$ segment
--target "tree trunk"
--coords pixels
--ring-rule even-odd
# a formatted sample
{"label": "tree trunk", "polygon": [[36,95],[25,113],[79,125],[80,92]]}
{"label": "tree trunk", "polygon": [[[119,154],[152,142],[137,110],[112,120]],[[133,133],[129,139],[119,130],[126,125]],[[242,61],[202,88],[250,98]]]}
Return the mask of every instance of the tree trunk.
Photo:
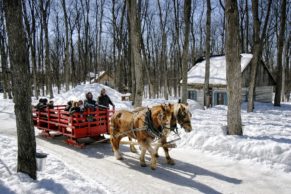
{"label": "tree trunk", "polygon": [[138,28],[137,14],[136,11],[137,9],[136,0],[127,0],[126,2],[127,4],[129,21],[130,23],[130,31],[129,35],[131,42],[131,49],[132,57],[133,61],[132,64],[134,67],[134,72],[136,80],[135,89],[134,103],[134,107],[140,107],[142,104],[143,93],[144,89],[143,82],[143,71],[141,58],[140,51],[140,31]]}
{"label": "tree trunk", "polygon": [[167,65],[167,56],[166,58],[167,50],[167,37],[165,29],[167,14],[167,10],[166,12],[164,21],[160,3],[160,0],[156,1],[158,2],[159,13],[160,27],[162,38],[162,43],[160,59],[161,63],[160,62],[161,68],[161,80],[163,88],[163,94],[165,99],[168,100],[168,85],[167,78],[168,80]]}
{"label": "tree trunk", "polygon": [[42,20],[42,26],[44,31],[45,45],[45,57],[46,83],[47,83],[46,94],[49,94],[50,98],[53,98],[52,81],[52,71],[50,59],[50,49],[49,45],[48,26],[49,14],[50,4],[50,0],[46,0],[44,4],[44,1],[42,0],[40,1]]}
{"label": "tree trunk", "polygon": [[247,111],[249,112],[253,112],[254,106],[254,101],[255,89],[256,79],[257,69],[258,65],[261,61],[263,46],[264,39],[266,35],[266,30],[267,28],[270,11],[272,0],[268,0],[268,8],[264,25],[261,36],[260,35],[260,24],[258,10],[258,0],[252,0],[252,1],[253,23],[254,27],[253,28],[253,47],[252,52],[253,56],[251,64],[251,70],[250,81],[248,91],[248,106]]}
{"label": "tree trunk", "polygon": [[205,75],[204,92],[204,106],[209,107],[210,105],[210,98],[209,85],[210,67],[210,53],[211,47],[210,43],[211,29],[211,1],[209,0],[207,0],[207,11],[206,28],[206,58],[205,71]]}
{"label": "tree trunk", "polygon": [[237,1],[229,0],[225,0],[225,5],[226,27],[226,40],[225,44],[226,64],[227,89],[228,101],[227,122],[228,130],[228,134],[233,135],[242,135],[243,133],[242,129],[241,116],[241,77],[240,54],[240,48],[239,25],[239,19],[238,14]]}
{"label": "tree trunk", "polygon": [[31,99],[31,93],[30,86],[31,88],[29,68],[28,54],[25,41],[25,34],[24,29],[22,23],[22,15],[21,0],[4,0],[4,7],[6,19],[7,32],[9,41],[8,44],[10,52],[10,62],[12,67],[13,79],[13,89],[15,108],[16,122],[17,130],[18,144],[17,171],[20,172],[27,173],[31,178],[35,179],[37,178],[36,169],[36,145],[33,122],[32,122]]}
{"label": "tree trunk", "polygon": [[281,100],[282,81],[282,69],[283,71],[282,64],[282,57],[284,42],[284,38],[286,19],[286,0],[282,0],[281,9],[280,29],[278,40],[278,44],[277,61],[277,70],[276,89],[274,102],[274,106],[280,106]]}
{"label": "tree trunk", "polygon": [[68,19],[66,7],[66,0],[62,0],[62,5],[64,14],[65,32],[65,61],[64,65],[65,83],[65,90],[68,91],[69,89],[69,83],[70,73],[69,56],[69,32]]}
{"label": "tree trunk", "polygon": [[250,52],[249,51],[249,13],[248,8],[249,10],[248,5],[248,1],[245,2],[246,19],[245,25],[246,31],[246,36],[245,45],[246,53]]}
{"label": "tree trunk", "polygon": [[187,103],[187,78],[188,64],[188,60],[189,42],[190,25],[191,7],[191,0],[184,0],[184,19],[185,23],[184,42],[183,46],[182,65],[182,103]]}
{"label": "tree trunk", "polygon": [[[6,44],[6,35],[4,25],[2,27],[4,28],[0,29],[0,49],[1,63],[3,79],[3,98],[6,99],[7,99],[8,96],[10,100],[12,97],[11,92],[11,88],[9,82],[10,82],[9,77],[9,70],[7,60],[8,60]],[[1,22],[5,23],[4,22],[4,15],[2,16],[1,14]]]}

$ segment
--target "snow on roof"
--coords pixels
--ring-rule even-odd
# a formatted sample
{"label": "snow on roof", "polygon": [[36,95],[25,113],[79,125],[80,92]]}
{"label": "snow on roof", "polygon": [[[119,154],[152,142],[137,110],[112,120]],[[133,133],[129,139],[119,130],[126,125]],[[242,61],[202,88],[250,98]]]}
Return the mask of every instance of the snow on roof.
{"label": "snow on roof", "polygon": [[[219,56],[215,57],[211,57],[210,60],[210,76],[209,83],[212,84],[219,84],[226,85],[226,61],[225,56]],[[189,70],[187,75],[188,77],[188,84],[204,84],[205,78],[205,65],[206,61],[204,59],[203,61],[198,63]],[[241,72],[243,72],[246,67],[250,62],[253,56],[252,54],[247,54],[243,53],[242,55],[241,53]]]}
{"label": "snow on roof", "polygon": [[96,79],[100,78],[105,72],[106,71],[101,71],[96,74]]}

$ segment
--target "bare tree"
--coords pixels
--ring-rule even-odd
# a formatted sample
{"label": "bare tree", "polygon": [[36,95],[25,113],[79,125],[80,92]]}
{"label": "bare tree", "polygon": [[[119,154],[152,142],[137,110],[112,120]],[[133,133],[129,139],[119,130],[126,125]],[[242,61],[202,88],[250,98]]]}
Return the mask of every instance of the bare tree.
{"label": "bare tree", "polygon": [[48,30],[48,26],[50,11],[50,4],[51,4],[50,0],[40,0],[40,7],[42,19],[42,25],[44,33],[45,43],[45,61],[46,73],[46,77],[47,89],[46,87],[47,94],[51,95],[50,96],[50,98],[53,98],[52,81],[52,74],[50,58],[50,52],[49,39]]}
{"label": "bare tree", "polygon": [[161,10],[160,0],[158,0],[159,16],[160,24],[160,28],[162,36],[162,40],[161,55],[160,59],[161,63],[161,78],[163,82],[164,98],[167,100],[168,98],[168,89],[167,63],[167,41],[166,26],[168,14],[169,4],[168,2],[165,6],[165,14],[163,18],[162,8]]}
{"label": "bare tree", "polygon": [[69,31],[68,18],[66,4],[66,0],[62,0],[62,5],[64,14],[65,32],[65,61],[64,65],[65,83],[65,90],[68,91],[69,89],[70,66],[69,65]]}
{"label": "bare tree", "polygon": [[280,30],[278,39],[278,43],[277,60],[277,70],[276,89],[274,102],[274,106],[280,106],[281,100],[282,81],[282,69],[283,71],[282,64],[282,57],[284,42],[284,37],[286,22],[286,0],[282,0],[281,7],[281,13],[280,26]]}
{"label": "bare tree", "polygon": [[8,42],[10,58],[10,62],[12,66],[13,82],[13,89],[15,108],[16,122],[17,130],[18,144],[17,171],[22,172],[28,174],[31,178],[35,179],[37,178],[36,169],[36,144],[33,124],[32,120],[31,101],[31,87],[29,67],[28,54],[25,39],[25,35],[24,28],[22,22],[22,13],[21,0],[4,0],[4,7],[6,19],[7,32],[8,36]]}
{"label": "bare tree", "polygon": [[225,0],[226,31],[225,51],[226,59],[226,71],[227,83],[228,105],[227,118],[228,134],[233,135],[242,135],[243,133],[242,129],[241,116],[241,77],[240,54],[240,48],[239,25],[239,20],[238,11],[237,0]]}
{"label": "bare tree", "polygon": [[253,28],[253,50],[252,48],[253,58],[251,64],[251,77],[249,85],[248,96],[248,112],[253,112],[254,104],[254,100],[255,88],[257,69],[258,65],[261,61],[263,46],[264,38],[265,40],[266,32],[269,18],[271,3],[272,5],[272,0],[268,0],[268,7],[266,16],[262,32],[261,34],[260,29],[260,24],[258,10],[258,0],[252,0],[252,1],[253,23],[254,27]]}
{"label": "bare tree", "polygon": [[10,78],[9,80],[10,74],[10,70],[8,66],[8,51],[7,46],[6,31],[4,23],[4,18],[3,3],[4,2],[0,1],[0,47],[1,65],[2,70],[3,88],[3,98],[6,99],[9,97],[9,99],[12,99],[11,89],[10,82]]}
{"label": "bare tree", "polygon": [[245,38],[246,36],[245,41],[245,51],[248,52],[249,52],[249,14],[248,1],[246,1],[245,4],[245,8],[246,16],[245,25],[246,33]]}
{"label": "bare tree", "polygon": [[184,0],[184,19],[185,23],[184,42],[183,46],[182,65],[182,103],[187,103],[187,78],[188,64],[188,60],[189,42],[190,25],[191,7],[191,0]]}
{"label": "bare tree", "polygon": [[209,0],[207,0],[207,10],[206,27],[206,58],[205,71],[205,75],[204,92],[204,106],[209,107],[210,105],[210,98],[209,85],[210,67],[210,54],[211,46],[210,42],[211,30],[211,1]]}
{"label": "bare tree", "polygon": [[143,84],[142,61],[140,53],[140,31],[138,28],[137,14],[136,9],[137,11],[137,5],[136,0],[127,0],[128,15],[130,26],[129,39],[130,37],[131,45],[130,43],[131,49],[132,65],[134,66],[135,84],[135,88],[134,103],[134,107],[138,107],[142,105],[143,91],[144,87]]}

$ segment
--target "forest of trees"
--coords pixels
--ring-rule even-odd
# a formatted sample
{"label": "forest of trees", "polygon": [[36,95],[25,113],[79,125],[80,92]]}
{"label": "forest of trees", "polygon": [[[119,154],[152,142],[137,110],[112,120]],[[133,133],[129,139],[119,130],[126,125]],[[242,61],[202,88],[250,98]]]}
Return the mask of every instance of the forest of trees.
{"label": "forest of trees", "polygon": [[194,65],[196,60],[205,56],[206,64],[204,91],[205,97],[205,106],[210,105],[207,101],[209,93],[209,62],[211,55],[226,55],[228,94],[229,101],[227,118],[228,134],[243,135],[240,111],[241,109],[241,80],[240,53],[252,53],[253,57],[251,65],[251,79],[248,98],[248,112],[253,111],[253,97],[257,65],[259,60],[263,60],[277,81],[274,105],[279,106],[285,95],[291,91],[291,65],[290,61],[291,47],[291,2],[287,0],[223,0],[182,0],[59,0],[0,0],[0,82],[4,98],[14,98],[18,141],[18,162],[17,171],[28,173],[32,178],[36,179],[35,145],[35,136],[31,115],[31,96],[45,96],[54,97],[53,88],[58,88],[58,94],[64,87],[66,91],[80,83],[91,82],[90,74],[106,71],[114,77],[116,89],[122,92],[131,92],[134,106],[141,106],[143,96],[153,98],[176,96],[181,96],[184,103],[187,99],[187,70]]}
{"label": "forest of trees", "polygon": [[[62,86],[67,90],[71,87],[89,80],[89,72],[97,73],[104,69],[115,78],[115,88],[122,92],[127,91],[135,94],[136,84],[147,85],[146,89],[142,93],[147,97],[154,98],[158,97],[179,96],[180,82],[183,74],[182,63],[186,64],[187,69],[193,65],[198,57],[225,54],[225,6],[224,1],[220,0],[211,1],[191,0],[190,21],[190,26],[187,44],[189,44],[187,61],[183,62],[183,49],[186,31],[187,31],[184,13],[184,1],[178,0],[139,0],[136,4],[134,13],[136,17],[131,16],[127,8],[132,1],[114,0],[26,0],[22,2],[23,23],[25,31],[30,73],[32,78],[32,94],[37,97],[41,95],[53,97],[53,87],[57,87],[59,92]],[[257,9],[252,6],[255,1],[238,0],[240,47],[241,52],[257,52],[269,68],[275,78],[279,75],[283,80],[282,89],[282,94],[291,89],[290,41],[291,37],[291,1],[286,2],[285,14],[282,14],[282,4],[284,0],[273,1],[269,0],[257,0]],[[3,0],[0,0],[0,51],[1,61],[0,76],[1,84],[4,90],[4,98],[11,98],[11,79],[13,79],[7,46],[7,29],[3,9]],[[140,75],[142,79],[135,78],[134,60],[132,55],[138,55],[140,59],[140,66],[145,73]],[[130,35],[133,26],[137,37],[137,54],[132,51]],[[282,30],[281,17],[287,16]],[[135,25],[129,25],[131,20],[135,21]],[[277,59],[282,56],[280,66]],[[135,83],[138,79],[141,83]]]}

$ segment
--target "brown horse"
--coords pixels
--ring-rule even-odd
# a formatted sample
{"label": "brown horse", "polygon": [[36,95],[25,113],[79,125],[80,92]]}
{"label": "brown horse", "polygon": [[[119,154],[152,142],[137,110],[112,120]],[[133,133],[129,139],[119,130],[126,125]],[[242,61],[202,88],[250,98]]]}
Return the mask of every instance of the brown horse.
{"label": "brown horse", "polygon": [[[188,106],[182,103],[176,103],[178,104],[174,104],[171,108],[172,115],[171,120],[171,125],[170,129],[165,129],[162,136],[159,138],[159,142],[155,148],[156,153],[156,157],[158,157],[158,151],[159,147],[163,147],[163,149],[165,153],[166,159],[168,164],[174,165],[175,164],[174,160],[170,157],[169,152],[169,150],[167,146],[167,137],[170,133],[172,131],[176,129],[177,129],[177,122],[183,129],[184,127],[185,132],[192,132],[191,119],[192,116],[188,108]],[[130,144],[130,150],[135,153],[137,152],[135,146],[134,148],[134,144]],[[136,109],[133,111],[138,111],[146,109],[145,107],[140,107]],[[131,139],[129,136],[129,140],[131,143]]]}
{"label": "brown horse", "polygon": [[177,122],[187,133],[192,131],[191,120],[192,115],[191,114],[188,108],[188,106],[182,103],[177,103],[172,106],[172,113],[171,126],[171,130],[167,130],[163,133],[164,135],[159,139],[159,143],[163,146],[157,145],[155,148],[156,153],[156,157],[158,157],[158,151],[159,147],[163,147],[163,149],[165,153],[166,159],[168,164],[174,165],[175,164],[174,160],[170,157],[168,148],[166,145],[167,141],[167,137],[170,133],[172,129],[173,130],[177,129]]}
{"label": "brown horse", "polygon": [[170,104],[168,105],[158,105],[153,107],[149,109],[141,109],[140,111],[134,112],[123,110],[118,111],[112,116],[111,121],[110,133],[111,137],[110,141],[116,158],[117,159],[121,160],[122,158],[119,148],[120,141],[122,138],[127,136],[131,138],[137,139],[138,142],[141,148],[140,163],[142,167],[146,166],[145,159],[145,154],[147,149],[151,156],[151,169],[156,169],[157,163],[155,150],[152,148],[151,143],[155,138],[163,136],[164,131],[168,128],[170,128],[170,123],[172,115],[172,105]]}

